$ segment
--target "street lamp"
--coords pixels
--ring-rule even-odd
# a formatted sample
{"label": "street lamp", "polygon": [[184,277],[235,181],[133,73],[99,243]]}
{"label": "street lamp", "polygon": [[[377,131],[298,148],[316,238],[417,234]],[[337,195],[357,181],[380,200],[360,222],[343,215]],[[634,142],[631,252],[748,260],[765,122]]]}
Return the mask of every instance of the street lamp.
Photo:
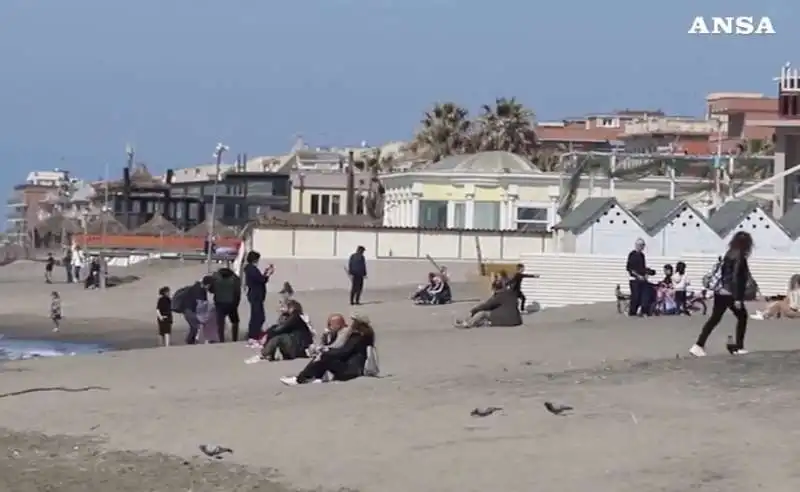
{"label": "street lamp", "polygon": [[208,248],[207,255],[207,263],[208,273],[211,273],[212,269],[213,240],[216,217],[216,212],[218,192],[219,177],[223,153],[228,151],[230,148],[222,143],[218,143],[216,147],[213,155],[215,159],[214,187],[212,197],[211,219],[209,226]]}

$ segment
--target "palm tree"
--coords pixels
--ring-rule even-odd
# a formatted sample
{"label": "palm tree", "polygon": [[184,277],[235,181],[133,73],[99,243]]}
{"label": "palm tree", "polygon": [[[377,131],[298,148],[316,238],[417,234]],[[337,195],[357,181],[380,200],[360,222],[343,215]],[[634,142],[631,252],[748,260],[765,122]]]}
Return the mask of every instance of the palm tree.
{"label": "palm tree", "polygon": [[417,133],[409,146],[410,150],[435,162],[439,161],[445,157],[470,151],[470,132],[472,123],[468,116],[468,111],[454,102],[436,103],[433,108],[425,114],[421,122],[422,127]]}
{"label": "palm tree", "polygon": [[534,123],[534,112],[527,108],[513,98],[497,98],[493,106],[484,105],[482,114],[478,120],[475,134],[478,144],[478,151],[506,151],[528,157],[534,157],[538,145]]}

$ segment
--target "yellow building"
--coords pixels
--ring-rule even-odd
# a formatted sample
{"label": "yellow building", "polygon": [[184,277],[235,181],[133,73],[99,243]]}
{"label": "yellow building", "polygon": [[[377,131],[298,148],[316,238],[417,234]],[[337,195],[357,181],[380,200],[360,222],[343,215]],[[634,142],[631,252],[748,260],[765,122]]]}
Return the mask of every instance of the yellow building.
{"label": "yellow building", "polygon": [[534,179],[545,175],[528,160],[523,157],[507,152],[494,151],[475,154],[451,156],[419,170],[386,175],[381,179],[386,189],[384,215],[384,224],[388,226],[405,227],[505,230],[528,229],[544,229],[554,223],[559,190],[557,175],[552,187]]}

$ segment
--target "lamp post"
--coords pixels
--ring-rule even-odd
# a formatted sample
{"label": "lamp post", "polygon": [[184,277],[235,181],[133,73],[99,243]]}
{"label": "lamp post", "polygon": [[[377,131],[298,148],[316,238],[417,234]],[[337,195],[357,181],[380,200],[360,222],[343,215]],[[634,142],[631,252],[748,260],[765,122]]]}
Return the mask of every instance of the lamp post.
{"label": "lamp post", "polygon": [[229,150],[229,147],[222,143],[218,143],[214,152],[215,162],[214,187],[212,198],[211,219],[209,225],[209,232],[207,258],[207,270],[211,274],[212,268],[213,240],[216,216],[216,212],[218,192],[219,177],[223,153]]}

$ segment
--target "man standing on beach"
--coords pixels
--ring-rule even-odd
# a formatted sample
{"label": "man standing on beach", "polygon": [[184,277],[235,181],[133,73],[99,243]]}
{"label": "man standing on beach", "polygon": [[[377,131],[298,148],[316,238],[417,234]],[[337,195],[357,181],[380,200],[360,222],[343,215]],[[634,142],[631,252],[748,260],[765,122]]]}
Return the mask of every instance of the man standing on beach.
{"label": "man standing on beach", "polygon": [[350,295],[350,305],[359,305],[364,285],[364,281],[367,277],[367,273],[366,260],[364,255],[365,249],[363,246],[358,246],[355,252],[349,258],[347,270],[351,282]]}

